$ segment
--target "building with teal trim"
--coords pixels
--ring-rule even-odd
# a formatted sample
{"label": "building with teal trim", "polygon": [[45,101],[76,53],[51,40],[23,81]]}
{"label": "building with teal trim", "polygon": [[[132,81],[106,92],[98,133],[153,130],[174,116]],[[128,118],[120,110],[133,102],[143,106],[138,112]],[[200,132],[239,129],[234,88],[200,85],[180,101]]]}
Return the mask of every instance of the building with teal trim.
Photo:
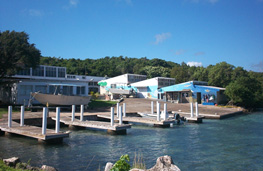
{"label": "building with teal trim", "polygon": [[182,83],[165,87],[161,88],[160,91],[164,100],[171,101],[177,103],[187,103],[192,100],[196,101],[200,104],[211,104],[211,105],[224,103],[226,100],[226,98],[224,94],[225,88],[210,86],[209,87],[207,82],[199,81],[190,81],[188,82]]}

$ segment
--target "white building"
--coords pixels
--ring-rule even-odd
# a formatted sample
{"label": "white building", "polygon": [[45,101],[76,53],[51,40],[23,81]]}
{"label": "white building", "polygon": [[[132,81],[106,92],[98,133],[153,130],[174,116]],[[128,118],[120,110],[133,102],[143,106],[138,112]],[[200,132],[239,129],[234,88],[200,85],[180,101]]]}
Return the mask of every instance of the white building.
{"label": "white building", "polygon": [[[66,74],[66,67],[48,66],[41,65],[34,69],[30,68],[30,69],[23,70],[18,73],[12,77],[12,84],[10,84],[9,89],[1,87],[2,91],[0,95],[0,102],[5,103],[11,103],[19,105],[23,104],[27,105],[29,100],[31,97],[30,92],[36,92],[48,93],[50,94],[54,93],[55,87],[54,85],[59,85],[57,92],[63,94],[72,95],[87,96],[91,91],[95,92],[99,92],[98,82],[102,80],[105,77],[88,76],[72,75]],[[37,101],[33,101],[33,103],[37,104]],[[9,79],[5,79],[8,81]]]}
{"label": "white building", "polygon": [[162,98],[160,92],[159,94],[159,89],[163,87],[169,86],[175,84],[175,79],[173,78],[159,77],[149,79],[148,80],[146,75],[129,74],[125,74],[119,76],[104,80],[100,81],[99,84],[101,85],[100,90],[101,94],[105,94],[109,93],[110,94],[113,89],[132,90],[136,92],[136,97],[141,98],[153,98],[157,99],[158,98]]}
{"label": "white building", "polygon": [[102,80],[98,83],[104,86],[100,86],[100,93],[103,94],[107,94],[107,93],[111,88],[116,89],[127,89],[131,83],[132,83],[140,81],[148,79],[146,78],[148,77],[144,75],[132,74],[124,74],[122,75],[110,78],[105,80]]}
{"label": "white building", "polygon": [[174,78],[161,77],[157,77],[153,78],[141,81],[134,83],[131,84],[131,87],[136,87],[137,97],[142,98],[149,98],[162,99],[161,94],[159,91],[160,88],[168,86],[173,85],[175,84],[175,80]]}

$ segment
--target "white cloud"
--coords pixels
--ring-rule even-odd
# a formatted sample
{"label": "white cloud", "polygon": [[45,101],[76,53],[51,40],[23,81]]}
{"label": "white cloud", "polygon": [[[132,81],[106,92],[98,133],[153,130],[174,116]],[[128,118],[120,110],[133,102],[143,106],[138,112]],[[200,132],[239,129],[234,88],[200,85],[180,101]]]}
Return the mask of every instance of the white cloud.
{"label": "white cloud", "polygon": [[133,5],[132,0],[116,0],[117,3],[123,3],[123,2],[127,4],[128,5],[132,6]]}
{"label": "white cloud", "polygon": [[31,10],[28,10],[29,15],[31,16],[40,17],[44,15],[44,12],[40,10],[33,9],[29,9]]}
{"label": "white cloud", "polygon": [[64,7],[62,8],[67,10],[74,7],[77,7],[78,3],[79,5],[79,0],[69,0],[67,5],[63,6]]}
{"label": "white cloud", "polygon": [[259,63],[251,65],[252,68],[254,69],[258,72],[263,72],[263,61],[260,61]]}
{"label": "white cloud", "polygon": [[156,44],[156,45],[163,42],[165,40],[171,37],[171,33],[167,32],[168,33],[163,33],[155,35],[156,40],[155,40],[154,44]]}
{"label": "white cloud", "polygon": [[186,0],[194,3],[205,2],[207,2],[213,4],[217,3],[219,0]]}
{"label": "white cloud", "polygon": [[76,6],[78,5],[79,1],[80,0],[69,0],[70,7],[71,6],[77,7]]}
{"label": "white cloud", "polygon": [[197,62],[191,61],[193,62],[187,62],[187,65],[191,67],[191,66],[195,66],[198,67],[202,66],[202,62]]}
{"label": "white cloud", "polygon": [[206,53],[204,52],[197,52],[193,55],[197,56],[204,55]]}
{"label": "white cloud", "polygon": [[175,54],[176,55],[181,55],[185,53],[187,51],[183,49],[180,49],[176,51]]}

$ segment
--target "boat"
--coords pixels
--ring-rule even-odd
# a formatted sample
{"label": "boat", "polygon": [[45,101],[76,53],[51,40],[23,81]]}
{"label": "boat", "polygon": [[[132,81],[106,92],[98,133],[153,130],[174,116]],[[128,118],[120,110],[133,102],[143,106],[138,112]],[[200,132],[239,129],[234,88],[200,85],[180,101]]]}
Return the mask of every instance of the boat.
{"label": "boat", "polygon": [[[91,96],[87,95],[79,95],[73,94],[73,87],[80,87],[79,85],[67,84],[48,84],[50,92],[49,93],[45,93],[39,92],[41,91],[31,93],[31,97],[44,105],[49,106],[59,106],[78,105],[88,105],[91,99]],[[51,86],[52,88],[53,86],[53,92],[52,90]],[[32,102],[28,103],[31,104],[31,103]],[[64,90],[66,91],[61,91]]]}
{"label": "boat", "polygon": [[71,96],[59,94],[58,95],[50,94],[45,94],[37,92],[31,94],[35,99],[44,105],[54,106],[59,105],[63,106],[70,105],[86,105],[90,102],[91,96]]}

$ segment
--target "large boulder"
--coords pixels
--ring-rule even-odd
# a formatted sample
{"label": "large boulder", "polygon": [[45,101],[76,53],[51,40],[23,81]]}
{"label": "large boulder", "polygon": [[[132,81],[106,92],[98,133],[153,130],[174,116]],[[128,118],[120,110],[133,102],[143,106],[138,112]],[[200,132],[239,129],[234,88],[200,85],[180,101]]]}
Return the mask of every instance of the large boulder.
{"label": "large boulder", "polygon": [[156,165],[152,167],[153,168],[146,170],[149,171],[180,171],[180,170],[176,165],[175,166],[171,157],[166,155],[167,156],[162,156],[157,159],[156,164]]}
{"label": "large boulder", "polygon": [[110,168],[111,170],[114,164],[110,162],[107,162],[106,167],[105,165],[105,170],[103,171],[110,171]]}
{"label": "large boulder", "polygon": [[13,167],[17,166],[15,165],[20,162],[20,159],[17,157],[13,157],[8,159],[3,159],[3,162],[8,166]]}

